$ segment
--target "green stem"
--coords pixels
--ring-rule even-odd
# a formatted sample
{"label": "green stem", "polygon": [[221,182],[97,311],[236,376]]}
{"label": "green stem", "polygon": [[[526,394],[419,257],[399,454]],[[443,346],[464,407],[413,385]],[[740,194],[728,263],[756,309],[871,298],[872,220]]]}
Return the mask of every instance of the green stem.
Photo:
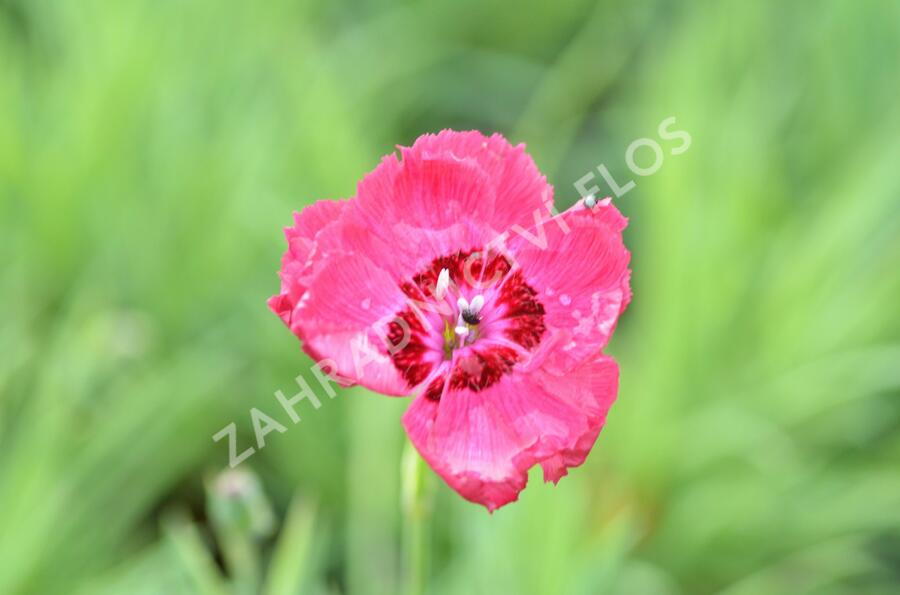
{"label": "green stem", "polygon": [[220,537],[220,545],[233,580],[234,590],[237,595],[252,595],[258,592],[261,582],[260,562],[257,546],[252,537],[235,531],[228,531]]}
{"label": "green stem", "polygon": [[429,523],[432,506],[431,481],[430,471],[411,443],[407,442],[402,457],[401,474],[404,521],[403,540],[403,559],[406,595],[423,595],[425,592],[430,554],[430,540]]}

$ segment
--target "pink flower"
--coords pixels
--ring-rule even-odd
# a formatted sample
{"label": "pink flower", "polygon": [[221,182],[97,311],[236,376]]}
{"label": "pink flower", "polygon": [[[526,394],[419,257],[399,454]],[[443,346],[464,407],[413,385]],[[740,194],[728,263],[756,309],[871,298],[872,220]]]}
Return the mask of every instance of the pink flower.
{"label": "pink flower", "polygon": [[304,350],[316,360],[325,360],[332,375],[348,385],[356,383],[387,395],[416,395],[402,420],[410,439],[428,464],[464,497],[493,510],[516,499],[526,484],[528,468],[540,463],[546,481],[556,481],[585,460],[617,395],[618,365],[602,352],[630,298],[628,253],[621,240],[626,221],[609,200],[580,202],[564,213],[551,217],[552,189],[521,145],[513,147],[501,135],[448,131],[420,137],[413,146],[389,155],[358,186],[356,198],[342,201],[320,201],[295,215],[295,226],[286,230],[289,247],[282,260],[280,294],[271,298],[268,305],[302,341]]}

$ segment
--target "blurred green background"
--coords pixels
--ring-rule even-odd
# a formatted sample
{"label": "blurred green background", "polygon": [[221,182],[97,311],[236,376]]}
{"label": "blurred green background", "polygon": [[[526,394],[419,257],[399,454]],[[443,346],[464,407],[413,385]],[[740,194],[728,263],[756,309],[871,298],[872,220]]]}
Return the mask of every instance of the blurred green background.
{"label": "blurred green background", "polygon": [[[631,220],[626,239],[633,252],[634,298],[609,349],[623,368],[620,397],[589,460],[554,488],[535,474],[520,500],[491,516],[436,482],[428,594],[883,594],[900,592],[900,8],[895,1],[753,2],[401,2],[0,0],[0,477],[0,594],[254,593],[263,581],[266,594],[394,594],[404,589],[399,462],[405,438],[399,420],[407,402],[350,389],[316,409],[301,404],[302,423],[292,426],[272,393],[294,394],[294,377],[310,368],[295,339],[267,309],[292,212],[317,198],[351,196],[356,182],[396,145],[446,127],[500,132],[528,148],[555,187],[560,208],[576,200],[575,181],[604,163],[620,185],[631,178],[637,186],[616,201]],[[634,138],[658,138],[657,125],[672,115],[693,140],[687,153],[666,156],[659,173],[641,178],[629,172],[623,155]],[[254,444],[248,412],[254,406],[290,427],[239,468],[249,473],[216,477],[227,465],[227,444],[210,438],[231,420],[237,422],[239,450]]]}

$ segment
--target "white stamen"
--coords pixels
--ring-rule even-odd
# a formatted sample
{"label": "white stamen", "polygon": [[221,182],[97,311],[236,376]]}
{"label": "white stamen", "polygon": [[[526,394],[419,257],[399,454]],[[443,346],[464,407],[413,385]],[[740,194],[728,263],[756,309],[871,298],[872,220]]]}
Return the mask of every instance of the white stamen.
{"label": "white stamen", "polygon": [[460,296],[457,301],[458,308],[461,313],[469,308],[469,304],[467,300],[462,296]]}
{"label": "white stamen", "polygon": [[484,300],[483,296],[479,294],[473,297],[471,302],[469,305],[469,310],[475,314],[478,314],[482,308],[484,304]]}
{"label": "white stamen", "polygon": [[444,298],[449,287],[450,277],[448,268],[444,268],[440,271],[435,290],[435,297],[440,300]]}
{"label": "white stamen", "polygon": [[456,334],[461,337],[466,337],[469,333],[470,331],[468,327],[463,325],[464,326],[458,326],[454,329]]}

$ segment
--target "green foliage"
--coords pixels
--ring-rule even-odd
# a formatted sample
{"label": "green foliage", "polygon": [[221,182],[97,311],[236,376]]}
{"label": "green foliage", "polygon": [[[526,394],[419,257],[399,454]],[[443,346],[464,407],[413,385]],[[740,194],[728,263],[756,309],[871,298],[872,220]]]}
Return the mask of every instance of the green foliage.
{"label": "green foliage", "polygon": [[[444,127],[498,130],[529,148],[555,188],[560,207],[575,201],[574,182],[603,163],[620,184],[634,178],[637,187],[616,200],[631,220],[635,296],[610,347],[623,368],[620,397],[589,461],[553,488],[535,475],[520,501],[490,516],[437,483],[428,594],[888,594],[900,584],[900,275],[900,10],[896,2],[554,2],[232,2],[0,0],[0,347],[0,594],[236,593],[395,594],[401,587],[400,415],[406,403],[352,388],[314,409],[304,402],[298,426],[281,411],[272,393],[292,394],[297,373],[315,383],[296,341],[267,309],[291,211],[319,198],[350,196],[356,181],[396,144]],[[237,422],[239,450],[255,445],[248,410],[255,406],[288,427],[240,467],[260,477],[250,512],[217,499],[214,477],[227,465],[227,444],[210,439],[226,423]],[[626,168],[625,149],[672,115],[693,140],[684,154],[666,154],[659,173],[639,178]]]}

